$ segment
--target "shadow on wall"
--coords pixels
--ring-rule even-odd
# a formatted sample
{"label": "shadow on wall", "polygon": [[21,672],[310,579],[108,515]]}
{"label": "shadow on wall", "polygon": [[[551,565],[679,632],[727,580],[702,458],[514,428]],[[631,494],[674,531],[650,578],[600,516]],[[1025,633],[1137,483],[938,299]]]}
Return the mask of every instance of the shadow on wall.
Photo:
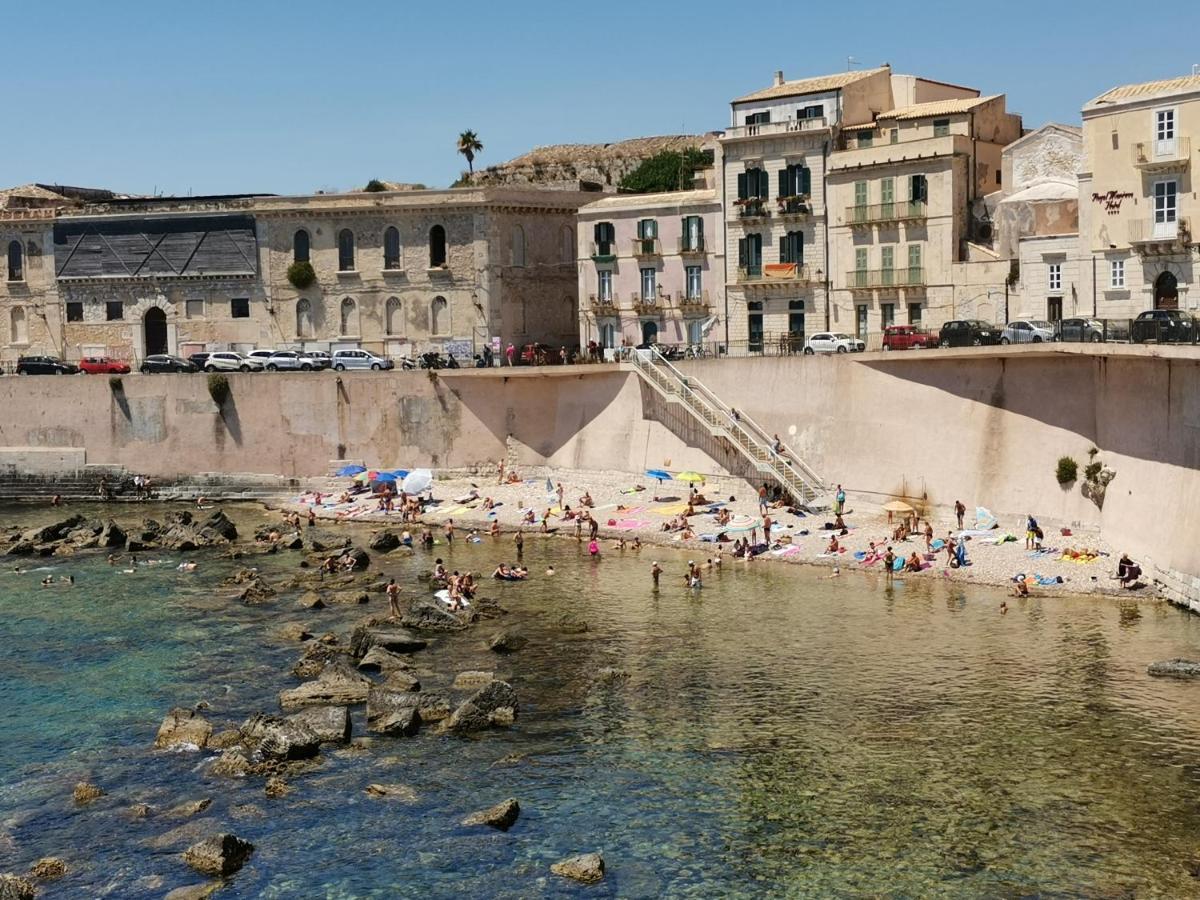
{"label": "shadow on wall", "polygon": [[641,406],[644,418],[656,421],[687,445],[699,449],[732,476],[744,478],[754,484],[761,478],[750,463],[727,439],[714,436],[686,411],[682,404],[668,403],[652,388],[639,377],[637,382],[641,391]]}
{"label": "shadow on wall", "polygon": [[961,359],[939,360],[923,353],[920,358],[872,360],[856,363],[901,380],[931,387],[949,394],[1076,433],[1104,451],[1189,468],[1200,468],[1200,440],[1196,439],[1200,425],[1200,361],[1156,358],[1125,358],[1073,355],[1060,357]]}

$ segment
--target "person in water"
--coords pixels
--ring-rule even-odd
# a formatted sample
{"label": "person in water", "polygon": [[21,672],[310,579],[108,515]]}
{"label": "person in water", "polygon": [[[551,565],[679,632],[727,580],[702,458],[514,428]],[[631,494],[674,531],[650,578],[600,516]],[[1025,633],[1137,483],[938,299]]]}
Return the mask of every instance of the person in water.
{"label": "person in water", "polygon": [[660,577],[663,571],[658,562],[654,560],[650,572],[654,588],[658,589]]}
{"label": "person in water", "polygon": [[385,590],[389,603],[390,614],[394,617],[401,617],[401,612],[399,606],[399,599],[400,589],[393,576],[389,581]]}

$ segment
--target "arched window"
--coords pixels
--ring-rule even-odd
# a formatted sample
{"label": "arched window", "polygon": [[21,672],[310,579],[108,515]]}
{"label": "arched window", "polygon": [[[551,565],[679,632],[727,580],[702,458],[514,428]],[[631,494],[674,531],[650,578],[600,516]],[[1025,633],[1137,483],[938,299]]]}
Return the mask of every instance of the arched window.
{"label": "arched window", "polygon": [[10,315],[11,326],[10,337],[11,342],[15,344],[24,344],[28,343],[28,334],[25,310],[22,306],[17,306],[12,308]]}
{"label": "arched window", "polygon": [[293,262],[310,262],[310,235],[306,230],[301,229],[296,231],[293,237]]}
{"label": "arched window", "polygon": [[23,252],[21,243],[17,240],[13,240],[8,244],[7,255],[8,281],[23,281]]}
{"label": "arched window", "polygon": [[350,229],[342,229],[338,235],[339,271],[355,271],[355,235]]}
{"label": "arched window", "polygon": [[1156,309],[1178,309],[1178,280],[1172,272],[1165,270],[1154,280],[1154,305]]}
{"label": "arched window", "polygon": [[434,298],[431,304],[431,334],[437,335],[445,333],[449,331],[449,316],[447,308],[447,302],[444,297],[439,296]]}
{"label": "arched window", "polygon": [[561,233],[561,261],[565,263],[573,262],[576,257],[575,235],[573,229],[569,226],[563,226]]}
{"label": "arched window", "polygon": [[307,299],[300,299],[296,305],[296,336],[301,339],[313,338],[314,334],[312,323],[311,310],[311,302]]}
{"label": "arched window", "polygon": [[446,266],[446,235],[444,227],[440,225],[434,225],[429,232],[429,248],[430,268],[440,268]]}
{"label": "arched window", "polygon": [[511,264],[515,267],[524,267],[525,263],[525,235],[522,227],[519,224],[514,226],[512,233],[511,260]]}
{"label": "arched window", "polygon": [[356,303],[352,298],[347,297],[341,302],[340,311],[340,334],[344,336],[356,335],[359,333],[358,326],[358,315]]}
{"label": "arched window", "polygon": [[385,312],[385,327],[387,335],[398,335],[403,333],[403,319],[402,304],[399,298],[395,297],[391,297],[386,301]]}
{"label": "arched window", "polygon": [[398,229],[391,225],[384,231],[384,269],[401,269],[401,250],[400,235]]}

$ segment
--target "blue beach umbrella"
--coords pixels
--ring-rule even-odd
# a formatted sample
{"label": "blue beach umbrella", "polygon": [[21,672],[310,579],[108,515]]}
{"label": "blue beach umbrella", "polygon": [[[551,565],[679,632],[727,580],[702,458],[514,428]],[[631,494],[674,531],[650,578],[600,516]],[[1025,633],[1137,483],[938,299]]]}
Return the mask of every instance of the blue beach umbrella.
{"label": "blue beach umbrella", "polygon": [[391,474],[395,476],[396,479],[403,479],[409,474],[409,470],[398,469],[392,471]]}
{"label": "blue beach umbrella", "polygon": [[672,477],[670,473],[661,469],[650,469],[645,472],[645,476],[648,477],[657,479],[660,483],[666,480],[670,480]]}
{"label": "blue beach umbrella", "polygon": [[373,479],[378,482],[394,482],[398,479],[396,473],[385,471],[379,471]]}
{"label": "blue beach umbrella", "polygon": [[334,474],[337,476],[344,477],[357,475],[367,470],[364,466],[354,465],[347,465],[340,469]]}

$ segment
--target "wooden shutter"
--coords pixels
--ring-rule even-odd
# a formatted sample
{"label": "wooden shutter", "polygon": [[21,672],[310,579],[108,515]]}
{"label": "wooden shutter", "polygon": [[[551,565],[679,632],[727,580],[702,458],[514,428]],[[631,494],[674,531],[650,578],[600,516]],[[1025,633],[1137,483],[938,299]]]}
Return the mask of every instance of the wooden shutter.
{"label": "wooden shutter", "polygon": [[769,195],[769,177],[768,173],[765,169],[759,171],[759,189],[758,196],[763,199],[767,199]]}
{"label": "wooden shutter", "polygon": [[703,218],[699,216],[694,217],[698,225],[697,226],[696,233],[699,238],[699,246],[703,246],[704,230],[704,222]]}
{"label": "wooden shutter", "polygon": [[743,172],[738,174],[737,179],[737,193],[738,199],[744,200],[748,198],[747,187],[747,173]]}
{"label": "wooden shutter", "polygon": [[810,195],[811,193],[811,173],[808,167],[805,166],[800,168],[800,193]]}
{"label": "wooden shutter", "polygon": [[792,167],[787,167],[778,171],[778,197],[782,198],[790,195],[789,175]]}
{"label": "wooden shutter", "polygon": [[748,268],[748,238],[741,238],[738,243],[739,263],[739,268]]}
{"label": "wooden shutter", "polygon": [[779,258],[781,263],[786,263],[791,262],[789,255],[789,238],[786,234],[785,236],[781,236],[779,246]]}
{"label": "wooden shutter", "polygon": [[794,258],[791,261],[801,265],[804,263],[804,234],[802,231],[794,232],[796,242]]}
{"label": "wooden shutter", "polygon": [[596,223],[594,226],[594,242],[599,243],[603,242],[603,227],[604,223]]}

